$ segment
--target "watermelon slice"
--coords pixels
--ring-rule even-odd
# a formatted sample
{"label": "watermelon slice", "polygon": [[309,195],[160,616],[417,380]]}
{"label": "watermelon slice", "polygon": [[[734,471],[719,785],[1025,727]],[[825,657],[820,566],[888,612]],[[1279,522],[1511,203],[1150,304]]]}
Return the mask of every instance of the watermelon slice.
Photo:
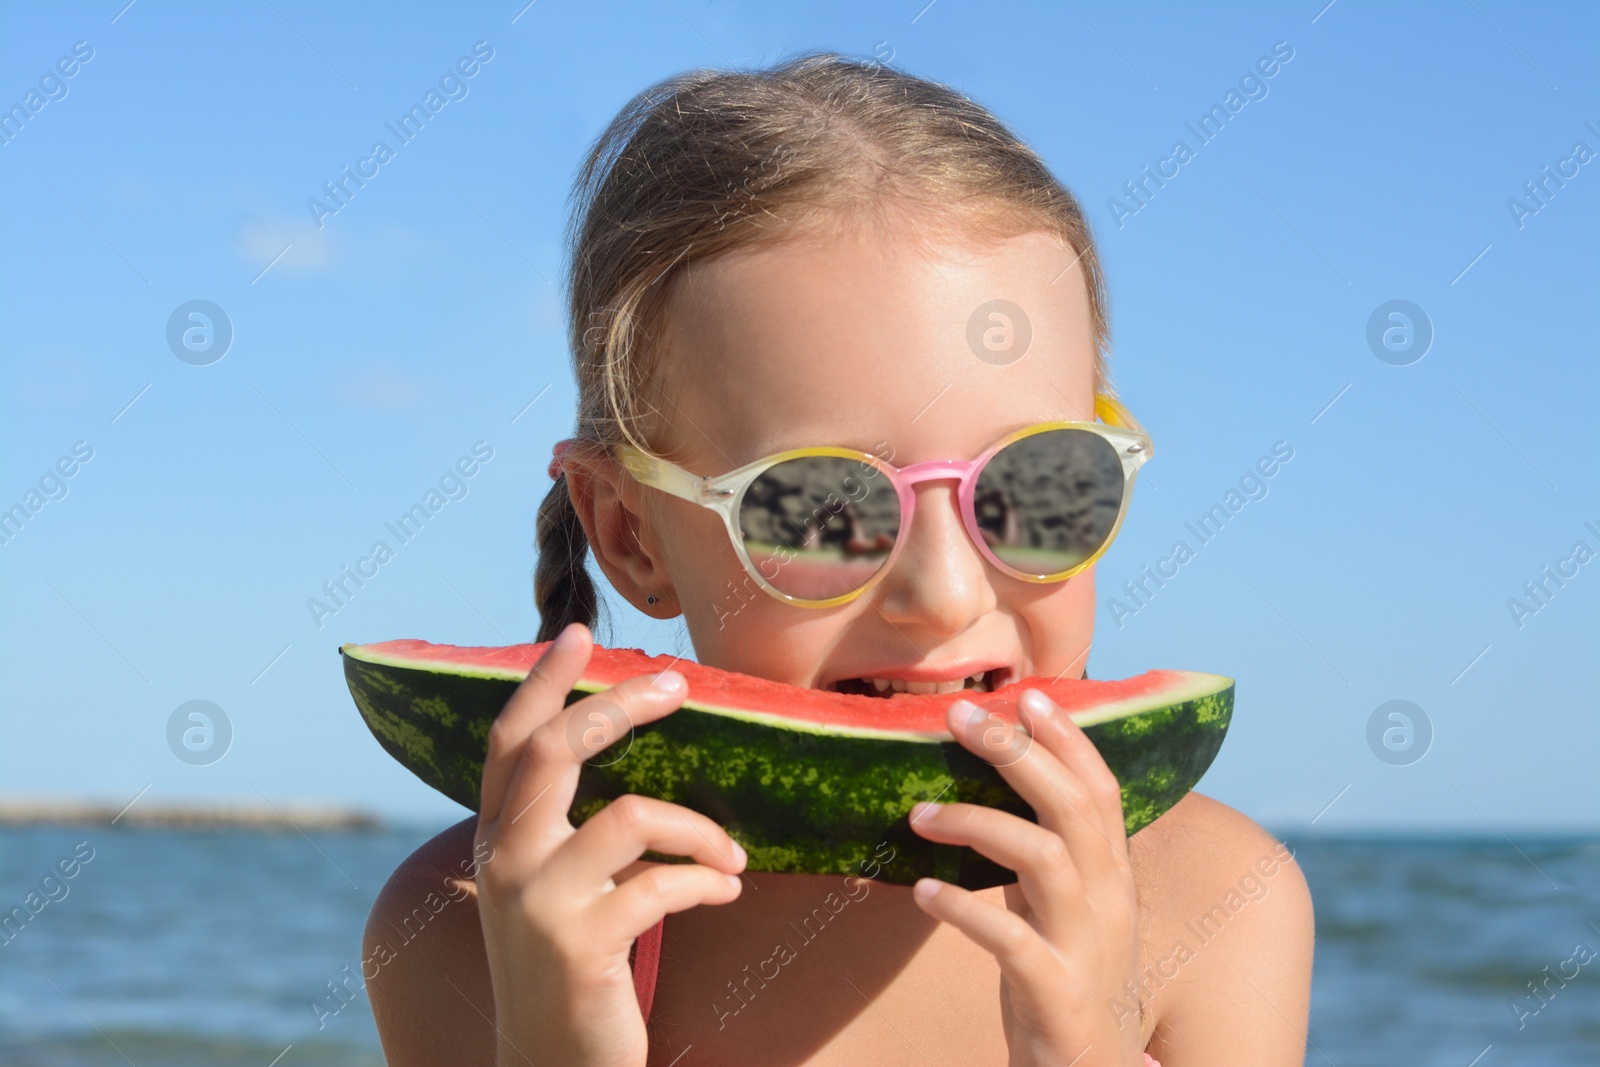
{"label": "watermelon slice", "polygon": [[[748,851],[748,870],[867,875],[897,885],[930,875],[973,890],[1016,881],[1015,874],[968,848],[933,843],[911,830],[908,813],[918,800],[985,804],[1037,821],[1032,809],[1001,776],[993,763],[962,746],[946,728],[946,706],[964,696],[1015,724],[1019,693],[1029,686],[1043,690],[1083,727],[1121,783],[1127,833],[1132,834],[1162,815],[1197,783],[1217,753],[1232,715],[1233,679],[1196,672],[1157,669],[1119,681],[1023,679],[989,692],[874,697],[798,687],[636,650],[596,648],[568,704],[632,677],[674,668],[689,682],[684,706],[658,721],[636,727],[584,761],[569,818],[577,826],[618,796],[632,791],[686,806],[716,820]],[[385,750],[430,786],[476,811],[489,727],[548,643],[463,648],[413,639],[341,646],[347,681],[362,717]],[[688,861],[647,851],[645,858],[665,862]]]}

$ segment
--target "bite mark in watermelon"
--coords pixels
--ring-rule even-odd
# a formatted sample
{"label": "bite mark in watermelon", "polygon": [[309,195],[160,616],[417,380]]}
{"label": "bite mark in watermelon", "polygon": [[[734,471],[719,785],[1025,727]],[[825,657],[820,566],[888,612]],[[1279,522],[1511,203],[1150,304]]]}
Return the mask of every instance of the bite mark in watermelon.
{"label": "bite mark in watermelon", "polygon": [[[584,762],[569,817],[578,826],[617,797],[632,791],[689,807],[719,822],[748,852],[748,870],[855,875],[886,841],[894,857],[880,865],[879,881],[905,885],[929,875],[973,890],[1016,881],[1015,874],[964,846],[935,844],[910,829],[908,813],[918,800],[983,804],[1037,821],[1033,810],[989,762],[964,747],[946,728],[946,707],[964,696],[1015,724],[1017,699],[1024,688],[1039,688],[1083,727],[1120,783],[1129,836],[1158,818],[1192,789],[1212,762],[1231,720],[1234,680],[1200,672],[1155,669],[1120,681],[1021,679],[992,691],[874,697],[799,687],[636,650],[595,647],[582,678],[566,699],[567,705],[633,677],[673,668],[688,679],[688,698],[676,712],[634,729]],[[489,727],[549,643],[474,648],[397,640],[341,647],[347,681],[361,715],[383,748],[425,783],[476,812]],[[686,858],[646,852],[645,859],[687,863]]]}

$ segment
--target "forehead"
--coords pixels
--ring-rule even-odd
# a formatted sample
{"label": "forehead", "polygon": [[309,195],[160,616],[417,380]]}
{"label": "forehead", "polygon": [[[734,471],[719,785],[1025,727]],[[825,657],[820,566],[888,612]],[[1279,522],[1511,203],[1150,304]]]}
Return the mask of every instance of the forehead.
{"label": "forehead", "polygon": [[650,396],[665,417],[652,438],[656,447],[698,473],[715,474],[786,448],[831,445],[877,451],[886,443],[899,466],[929,458],[970,458],[1009,430],[1051,419],[1092,419],[1095,338],[1084,273],[1074,254],[1040,231],[979,243],[952,237],[917,249],[871,230],[856,231],[730,254],[687,268],[670,298],[656,376],[661,395]]}

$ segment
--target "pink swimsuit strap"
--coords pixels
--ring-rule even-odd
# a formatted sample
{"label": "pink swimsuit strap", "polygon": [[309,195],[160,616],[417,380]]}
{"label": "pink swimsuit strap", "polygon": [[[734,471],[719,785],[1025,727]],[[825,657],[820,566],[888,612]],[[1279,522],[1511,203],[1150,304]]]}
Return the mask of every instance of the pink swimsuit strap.
{"label": "pink swimsuit strap", "polygon": [[661,941],[664,930],[664,918],[636,938],[630,955],[630,960],[636,992],[643,1020],[648,1023],[651,1011],[659,966]]}
{"label": "pink swimsuit strap", "polygon": [[[648,1023],[652,1008],[661,952],[661,944],[664,931],[664,918],[636,938],[630,954],[630,959],[636,992],[643,1020]],[[1144,1056],[1144,1067],[1161,1067],[1147,1052]]]}

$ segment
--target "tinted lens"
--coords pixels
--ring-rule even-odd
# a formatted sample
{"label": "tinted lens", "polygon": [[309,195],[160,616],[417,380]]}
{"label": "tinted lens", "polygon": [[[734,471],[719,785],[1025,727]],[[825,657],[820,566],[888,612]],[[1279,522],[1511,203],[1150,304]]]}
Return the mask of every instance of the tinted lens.
{"label": "tinted lens", "polygon": [[1099,550],[1111,534],[1121,509],[1125,486],[1121,462],[1113,446],[1105,438],[1088,430],[1062,429],[1039,432],[1012,443],[994,455],[980,473],[975,486],[973,505],[979,530],[993,554],[1010,568],[1032,576],[1050,576],[1076,567]]}
{"label": "tinted lens", "polygon": [[767,582],[782,593],[805,600],[826,600],[849,593],[865,584],[886,561],[898,535],[901,520],[898,497],[888,477],[868,463],[840,457],[816,456],[783,461],[766,471],[746,489],[738,518],[747,554]]}

